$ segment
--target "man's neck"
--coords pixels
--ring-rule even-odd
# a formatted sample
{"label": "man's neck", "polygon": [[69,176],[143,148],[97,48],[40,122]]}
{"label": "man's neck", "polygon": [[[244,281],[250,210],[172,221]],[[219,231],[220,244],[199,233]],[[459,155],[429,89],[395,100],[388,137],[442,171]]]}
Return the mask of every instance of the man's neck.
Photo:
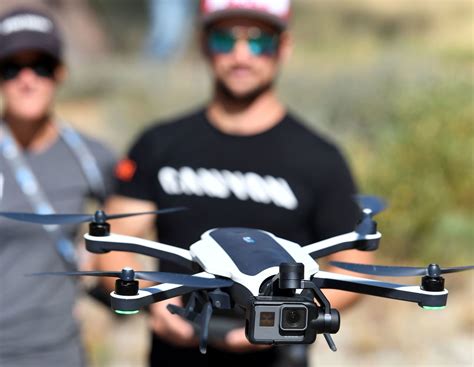
{"label": "man's neck", "polygon": [[272,89],[260,95],[251,102],[239,102],[225,97],[216,93],[213,99],[207,109],[207,115],[209,120],[216,128],[224,133],[235,135],[255,135],[266,131],[272,128],[282,120],[286,113],[286,109],[278,99]]}
{"label": "man's neck", "polygon": [[44,150],[54,142],[58,136],[58,131],[50,115],[47,115],[40,119],[34,121],[15,118],[7,113],[6,112],[2,119],[8,126],[13,136],[19,145],[21,147],[26,150],[37,152]]}

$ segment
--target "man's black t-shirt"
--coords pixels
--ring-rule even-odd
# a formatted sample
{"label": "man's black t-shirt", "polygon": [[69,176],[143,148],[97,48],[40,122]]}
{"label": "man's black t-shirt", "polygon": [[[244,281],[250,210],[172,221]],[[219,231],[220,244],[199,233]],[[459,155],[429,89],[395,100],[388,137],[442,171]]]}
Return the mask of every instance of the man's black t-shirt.
{"label": "man's black t-shirt", "polygon": [[[336,147],[321,137],[311,132],[290,115],[286,115],[279,123],[269,130],[253,136],[240,136],[225,134],[216,129],[208,120],[204,109],[181,118],[152,127],[140,137],[129,153],[128,160],[123,160],[118,189],[120,195],[155,202],[159,208],[187,206],[189,211],[158,217],[157,222],[158,235],[161,242],[186,248],[200,239],[200,235],[210,229],[218,227],[248,227],[266,230],[278,236],[304,245],[353,230],[358,216],[358,209],[353,200],[354,184],[346,164]],[[166,343],[154,334],[150,359],[151,365],[168,366],[186,365],[203,366],[247,365],[272,366],[281,359],[275,348],[251,353],[227,353],[209,346],[207,355],[201,355],[197,348],[180,348]],[[179,266],[161,261],[160,266],[161,271],[180,271]]]}
{"label": "man's black t-shirt", "polygon": [[[186,248],[199,239],[201,234],[213,227],[247,227],[263,229],[281,237],[304,245],[353,230],[358,216],[358,210],[353,199],[355,187],[346,163],[335,146],[316,134],[310,131],[289,114],[270,130],[251,136],[228,135],[217,130],[207,119],[205,110],[200,110],[192,114],[148,129],[138,140],[127,156],[135,169],[133,175],[119,181],[118,190],[119,195],[155,202],[159,208],[187,206],[189,211],[158,217],[157,222],[158,235],[161,242]],[[161,271],[179,271],[176,265],[162,262]]]}

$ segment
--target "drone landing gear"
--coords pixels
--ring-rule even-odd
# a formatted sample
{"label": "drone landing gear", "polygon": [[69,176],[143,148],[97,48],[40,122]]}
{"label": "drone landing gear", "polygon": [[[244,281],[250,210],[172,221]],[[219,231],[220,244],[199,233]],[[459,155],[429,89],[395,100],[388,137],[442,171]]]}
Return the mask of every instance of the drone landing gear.
{"label": "drone landing gear", "polygon": [[213,306],[222,309],[230,309],[230,299],[227,294],[219,290],[216,290],[212,292],[208,292],[206,297],[202,292],[192,292],[185,308],[170,304],[167,307],[172,314],[176,314],[189,321],[195,326],[199,337],[199,349],[202,354],[206,354],[209,335],[209,325],[213,310]]}
{"label": "drone landing gear", "polygon": [[[210,301],[206,301],[203,296],[197,292],[193,292],[185,308],[170,304],[167,307],[172,314],[176,314],[196,325],[199,331],[199,348],[201,353],[205,354],[207,349],[208,333],[208,328],[212,313],[212,306]],[[199,305],[201,305],[201,309],[197,311]]]}

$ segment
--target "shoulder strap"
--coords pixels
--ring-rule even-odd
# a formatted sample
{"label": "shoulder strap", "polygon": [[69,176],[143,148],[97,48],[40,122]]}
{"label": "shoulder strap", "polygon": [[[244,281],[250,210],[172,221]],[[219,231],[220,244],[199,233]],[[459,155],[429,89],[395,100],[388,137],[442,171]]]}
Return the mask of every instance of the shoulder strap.
{"label": "shoulder strap", "polygon": [[62,122],[59,129],[60,135],[63,140],[67,145],[76,158],[80,165],[83,173],[88,183],[90,191],[101,201],[105,200],[106,194],[106,189],[104,179],[96,159],[79,133],[66,123]]}
{"label": "shoulder strap", "polygon": [[[55,211],[26,160],[21,150],[18,146],[7,125],[0,121],[0,128],[2,128],[2,138],[0,141],[0,154],[2,154],[14,175],[15,180],[23,193],[29,202],[34,212],[38,214],[54,214]],[[48,233],[55,243],[56,249],[61,258],[69,269],[76,269],[76,259],[74,247],[72,243],[62,232],[59,226],[55,225],[44,225],[43,228]]]}

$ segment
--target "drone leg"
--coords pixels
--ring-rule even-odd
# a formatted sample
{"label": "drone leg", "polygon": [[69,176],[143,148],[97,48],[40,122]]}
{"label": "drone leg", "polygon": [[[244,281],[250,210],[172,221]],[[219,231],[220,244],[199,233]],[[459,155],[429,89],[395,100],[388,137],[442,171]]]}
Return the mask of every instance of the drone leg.
{"label": "drone leg", "polygon": [[324,335],[325,339],[329,346],[332,351],[335,352],[337,351],[337,348],[330,334],[326,333],[322,334]]}
{"label": "drone leg", "polygon": [[[199,349],[202,354],[206,354],[209,331],[209,325],[213,310],[212,304],[209,300],[205,301],[201,295],[196,292],[193,292],[185,308],[171,304],[167,306],[168,310],[173,314],[177,314],[193,324],[198,326],[199,338]],[[200,312],[196,312],[196,303],[203,304],[202,308]]]}
{"label": "drone leg", "polygon": [[197,298],[195,294],[196,293],[192,293],[185,307],[185,308],[172,304],[167,305],[167,309],[173,314],[177,314],[185,319],[193,321],[197,316],[197,313],[194,311],[196,307],[196,300]]}
{"label": "drone leg", "polygon": [[213,310],[212,306],[210,302],[206,302],[204,305],[202,310],[199,316],[200,318],[200,340],[199,347],[201,354],[205,354],[207,350],[207,344],[209,333],[209,325]]}

